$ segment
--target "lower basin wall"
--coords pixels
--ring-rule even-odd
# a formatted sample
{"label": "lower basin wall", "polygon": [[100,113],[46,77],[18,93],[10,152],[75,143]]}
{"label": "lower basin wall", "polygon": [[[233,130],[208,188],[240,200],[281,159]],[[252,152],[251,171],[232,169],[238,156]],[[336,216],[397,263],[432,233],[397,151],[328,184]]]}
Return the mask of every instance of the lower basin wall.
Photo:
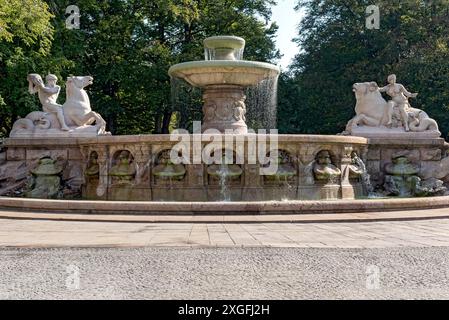
{"label": "lower basin wall", "polygon": [[[420,178],[425,179],[432,177],[449,182],[449,167],[448,147],[443,139],[423,139],[414,141],[401,139],[369,139],[357,137],[301,135],[277,135],[276,148],[282,156],[282,165],[295,173],[287,180],[275,181],[267,179],[259,174],[261,163],[248,163],[248,153],[251,137],[243,135],[244,162],[233,169],[242,171],[240,176],[223,184],[218,180],[211,178],[209,166],[204,164],[186,164],[174,168],[180,173],[177,178],[168,180],[157,175],[164,168],[167,152],[177,145],[178,141],[170,141],[169,135],[148,135],[146,136],[106,136],[94,138],[20,139],[6,139],[0,161],[0,194],[9,194],[12,188],[24,183],[31,175],[30,171],[35,168],[39,159],[46,156],[56,160],[64,166],[61,178],[65,186],[72,191],[78,190],[84,199],[96,200],[143,201],[240,201],[327,200],[364,198],[367,194],[361,179],[350,178],[351,154],[355,151],[365,163],[373,185],[382,185],[385,174],[384,168],[395,155],[403,154],[420,167]],[[329,152],[332,166],[340,170],[341,174],[336,181],[326,182],[314,179],[310,172],[320,151],[324,150]],[[234,136],[231,140],[235,143],[231,152],[236,153],[238,137]],[[201,151],[207,147],[209,141],[200,141]],[[124,157],[127,162],[125,169],[120,168],[120,162]],[[193,155],[188,159],[193,163]]]}

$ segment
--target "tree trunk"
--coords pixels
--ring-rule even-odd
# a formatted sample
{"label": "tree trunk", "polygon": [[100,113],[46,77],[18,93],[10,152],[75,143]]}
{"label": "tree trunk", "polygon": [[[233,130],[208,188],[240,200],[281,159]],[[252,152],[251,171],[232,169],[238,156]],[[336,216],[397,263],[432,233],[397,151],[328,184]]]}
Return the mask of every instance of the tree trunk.
{"label": "tree trunk", "polygon": [[161,132],[161,125],[162,115],[159,113],[157,113],[155,117],[155,126],[153,132],[153,134],[160,134]]}
{"label": "tree trunk", "polygon": [[171,120],[172,112],[173,111],[165,111],[163,116],[161,132],[163,134],[168,134],[169,132],[169,128]]}
{"label": "tree trunk", "polygon": [[114,115],[108,115],[107,119],[107,123],[108,131],[110,131],[112,135],[115,135],[116,133],[115,123],[115,119]]}

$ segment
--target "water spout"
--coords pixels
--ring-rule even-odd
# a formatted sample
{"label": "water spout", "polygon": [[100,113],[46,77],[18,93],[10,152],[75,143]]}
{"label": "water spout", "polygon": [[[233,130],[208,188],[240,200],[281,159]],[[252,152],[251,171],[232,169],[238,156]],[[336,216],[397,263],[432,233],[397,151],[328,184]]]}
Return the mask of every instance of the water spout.
{"label": "water spout", "polygon": [[373,188],[371,183],[370,176],[367,171],[366,166],[363,161],[362,159],[357,156],[355,156],[354,159],[356,164],[360,169],[362,172],[361,176],[362,182],[363,187],[364,187],[366,192],[368,195],[368,197],[371,197],[373,194]]}

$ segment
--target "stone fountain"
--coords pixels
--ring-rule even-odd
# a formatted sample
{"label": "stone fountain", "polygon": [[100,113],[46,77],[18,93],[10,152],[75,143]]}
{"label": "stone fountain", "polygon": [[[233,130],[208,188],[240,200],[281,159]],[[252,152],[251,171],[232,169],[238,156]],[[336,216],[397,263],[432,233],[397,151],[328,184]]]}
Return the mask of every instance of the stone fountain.
{"label": "stone fountain", "polygon": [[[93,83],[93,77],[67,77],[67,100],[63,105],[56,103],[60,90],[55,75],[48,75],[46,85],[38,74],[28,75],[30,94],[38,93],[44,111],[36,111],[15,122],[9,138],[4,141],[0,159],[0,195],[47,198],[78,194],[84,199],[125,201],[123,205],[131,211],[137,206],[127,201],[155,201],[158,212],[164,212],[172,208],[165,201],[184,201],[188,212],[205,209],[194,201],[248,201],[259,202],[283,200],[331,200],[364,198],[374,189],[383,196],[399,195],[422,196],[445,194],[449,176],[449,147],[440,136],[436,122],[423,111],[410,106],[407,99],[417,96],[396,83],[396,77],[389,76],[389,85],[379,88],[375,82],[357,83],[353,86],[356,100],[355,117],[349,122],[344,135],[304,135],[250,134],[246,122],[245,89],[279,76],[279,67],[268,63],[243,60],[245,42],[241,37],[221,36],[204,39],[205,60],[181,63],[171,67],[168,72],[173,79],[181,79],[202,90],[204,103],[202,130],[205,134],[188,134],[183,149],[177,149],[183,136],[161,135],[111,136],[105,129],[106,123],[100,115],[91,109],[88,95],[84,88]],[[196,162],[196,153],[184,155],[182,150],[194,149],[200,150],[200,162]],[[222,142],[231,143],[211,148],[211,137]],[[179,163],[171,157],[174,150],[185,160]],[[231,163],[223,161],[222,150],[231,156]],[[215,160],[207,164],[201,156],[215,156]],[[393,99],[387,102],[382,96],[383,91]],[[269,147],[262,147],[258,141],[266,141]],[[277,169],[270,172],[264,170],[272,165]],[[250,157],[254,154],[260,155],[257,159]]]}
{"label": "stone fountain", "polygon": [[268,63],[242,60],[245,43],[244,39],[232,36],[217,36],[204,39],[205,55],[205,61],[198,61],[181,63],[171,67],[168,72],[171,77],[183,79],[191,85],[203,89],[203,117],[202,130],[215,129],[222,133],[232,129],[234,133],[241,134],[247,133],[247,128],[245,116],[246,112],[244,88],[256,85],[266,79],[276,78],[279,74],[279,67]]}

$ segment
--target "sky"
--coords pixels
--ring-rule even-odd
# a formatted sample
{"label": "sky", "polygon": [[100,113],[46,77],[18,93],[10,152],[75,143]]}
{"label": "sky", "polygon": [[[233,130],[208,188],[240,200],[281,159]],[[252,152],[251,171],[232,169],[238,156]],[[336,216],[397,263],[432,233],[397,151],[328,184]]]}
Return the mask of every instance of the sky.
{"label": "sky", "polygon": [[272,16],[271,21],[276,22],[279,27],[276,41],[277,47],[283,56],[279,62],[279,63],[283,70],[286,70],[292,59],[299,50],[296,44],[292,42],[292,39],[297,36],[297,27],[299,23],[304,15],[304,12],[296,12],[294,9],[298,0],[277,0],[278,4],[274,7],[272,7]]}

